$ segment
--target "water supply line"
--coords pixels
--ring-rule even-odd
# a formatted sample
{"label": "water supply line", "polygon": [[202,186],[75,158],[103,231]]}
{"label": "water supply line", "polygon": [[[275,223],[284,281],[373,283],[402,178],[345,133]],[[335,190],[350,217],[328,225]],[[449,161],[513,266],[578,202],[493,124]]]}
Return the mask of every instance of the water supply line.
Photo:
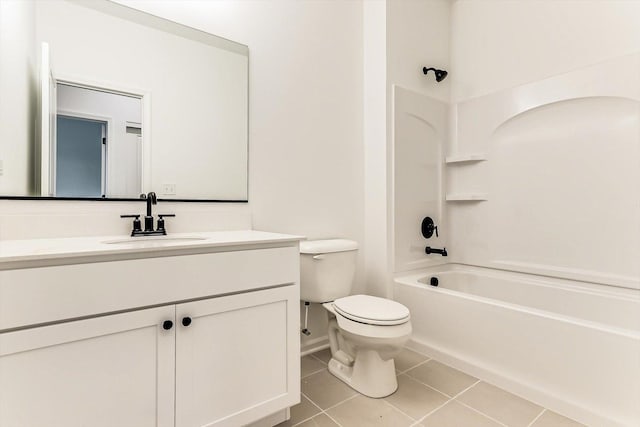
{"label": "water supply line", "polygon": [[304,302],[305,308],[305,313],[304,328],[300,332],[307,336],[311,335],[311,333],[308,329],[307,327],[308,325],[308,315],[310,302],[306,301]]}

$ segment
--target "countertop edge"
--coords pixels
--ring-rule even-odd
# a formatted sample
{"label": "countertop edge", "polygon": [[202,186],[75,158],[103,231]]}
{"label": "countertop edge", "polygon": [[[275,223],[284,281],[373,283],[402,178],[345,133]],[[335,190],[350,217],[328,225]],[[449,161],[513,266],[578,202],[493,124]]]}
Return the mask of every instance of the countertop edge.
{"label": "countertop edge", "polygon": [[144,238],[131,238],[131,242],[138,242],[142,245],[132,247],[126,244],[109,244],[103,242],[113,240],[128,240],[128,236],[104,236],[76,237],[53,239],[35,239],[16,241],[0,241],[0,270],[6,270],[98,262],[104,262],[133,259],[199,254],[204,253],[257,249],[291,246],[306,238],[301,236],[250,230],[235,230],[231,231],[180,233],[171,233],[170,238],[206,237],[204,240],[168,242],[157,243],[162,239],[144,240]]}

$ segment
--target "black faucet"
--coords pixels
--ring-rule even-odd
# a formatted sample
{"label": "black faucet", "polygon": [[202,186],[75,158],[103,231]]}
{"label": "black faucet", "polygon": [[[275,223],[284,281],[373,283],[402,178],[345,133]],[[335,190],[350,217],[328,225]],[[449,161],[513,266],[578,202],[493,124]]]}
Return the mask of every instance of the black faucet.
{"label": "black faucet", "polygon": [[155,192],[149,192],[146,196],[146,215],[144,219],[145,226],[144,231],[145,233],[154,231],[154,219],[152,215],[152,205],[157,204],[157,198]]}
{"label": "black faucet", "polygon": [[157,204],[157,197],[155,192],[150,192],[146,195],[142,194],[139,198],[146,199],[146,215],[144,218],[144,230],[141,229],[140,214],[126,215],[121,215],[121,218],[134,218],[133,227],[131,234],[132,237],[141,236],[164,235],[168,234],[166,233],[164,217],[175,217],[175,214],[159,214],[158,216],[157,229],[154,230],[154,218],[152,214],[152,205]]}
{"label": "black faucet", "polygon": [[440,249],[432,248],[428,246],[425,249],[425,253],[428,254],[439,254],[443,256],[448,256],[448,254],[446,248]]}

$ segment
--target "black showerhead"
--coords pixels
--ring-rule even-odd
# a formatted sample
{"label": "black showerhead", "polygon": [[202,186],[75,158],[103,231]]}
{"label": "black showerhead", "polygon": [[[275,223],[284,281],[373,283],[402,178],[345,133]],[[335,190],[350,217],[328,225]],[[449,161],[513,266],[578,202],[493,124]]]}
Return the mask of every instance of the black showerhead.
{"label": "black showerhead", "polygon": [[439,82],[440,82],[446,78],[448,74],[448,72],[444,70],[435,70],[436,77],[436,81]]}
{"label": "black showerhead", "polygon": [[423,67],[423,72],[425,75],[429,72],[427,71],[433,70],[436,78],[436,82],[440,82],[446,78],[448,74],[448,72],[444,70],[440,70],[433,68],[431,68]]}

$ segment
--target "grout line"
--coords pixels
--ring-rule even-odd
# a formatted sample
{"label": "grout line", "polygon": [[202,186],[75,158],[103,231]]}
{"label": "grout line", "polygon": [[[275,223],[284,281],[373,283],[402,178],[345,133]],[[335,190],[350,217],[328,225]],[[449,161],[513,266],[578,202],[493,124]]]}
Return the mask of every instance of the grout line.
{"label": "grout line", "polygon": [[422,361],[415,365],[405,370],[401,371],[397,371],[397,375],[405,374],[405,373],[422,365],[433,359],[430,358],[425,359],[427,360]]}
{"label": "grout line", "polygon": [[475,386],[481,382],[482,381],[478,379],[477,381],[468,387],[464,389],[458,393],[454,396],[453,395],[452,399],[456,399],[459,396]]}
{"label": "grout line", "polygon": [[[324,361],[318,357],[314,355],[316,354],[314,353],[312,353],[307,356],[310,356],[317,360],[323,364],[328,366],[328,364]],[[322,351],[321,349],[320,351]]]}
{"label": "grout line", "polygon": [[342,425],[335,419],[329,414],[327,412],[323,412],[326,416],[334,422],[340,427],[342,427]]}
{"label": "grout line", "polygon": [[308,373],[304,376],[301,375],[301,380],[308,377],[323,371],[327,369],[326,365],[325,367],[324,365],[322,368],[317,370],[310,373]]}
{"label": "grout line", "polygon": [[306,395],[302,392],[300,394],[306,398],[308,400],[317,408],[322,412],[323,411],[322,408],[321,408]]}
{"label": "grout line", "polygon": [[327,408],[323,410],[325,412],[338,406],[348,401],[357,397],[362,396],[364,396],[357,392],[356,393],[356,394],[346,399]]}
{"label": "grout line", "polygon": [[[422,385],[423,385],[439,393],[450,399],[456,398],[454,397],[456,396],[452,396],[442,391],[437,389],[429,384],[425,383],[418,379],[408,374],[403,374],[406,375],[411,379],[417,382]],[[476,384],[477,384],[477,382],[465,389],[461,392],[457,394],[459,394],[465,391],[469,388]]]}
{"label": "grout line", "polygon": [[547,410],[546,408],[543,408],[541,412],[529,423],[527,427],[531,427]]}
{"label": "grout line", "polygon": [[416,421],[416,423],[420,423],[422,422],[428,417],[446,405],[452,401],[454,400],[452,399],[450,399],[438,406],[423,416],[423,417]]}
{"label": "grout line", "polygon": [[299,421],[295,424],[292,425],[292,427],[298,426],[299,425],[305,422],[310,420],[314,417],[322,413],[319,413],[305,419]]}
{"label": "grout line", "polygon": [[381,400],[392,408],[396,410],[407,417],[414,422],[418,421],[413,417],[403,411],[402,410],[386,400],[387,399],[383,398]]}
{"label": "grout line", "polygon": [[[419,422],[423,422],[427,417],[431,415],[435,412],[454,400],[454,399],[473,387],[481,381],[477,379],[477,381],[468,387],[461,391],[453,397],[451,397],[448,395],[439,391],[434,388],[429,386],[431,388],[443,394],[448,397],[449,397],[449,400],[445,402],[441,405],[435,408],[431,411],[426,414],[421,418],[417,421]],[[422,382],[418,381],[422,384],[424,384]]]}
{"label": "grout line", "polygon": [[505,427],[509,427],[509,426],[498,420],[482,412],[477,409],[472,407],[467,404],[464,403],[457,400],[455,400],[457,403],[481,415]]}

